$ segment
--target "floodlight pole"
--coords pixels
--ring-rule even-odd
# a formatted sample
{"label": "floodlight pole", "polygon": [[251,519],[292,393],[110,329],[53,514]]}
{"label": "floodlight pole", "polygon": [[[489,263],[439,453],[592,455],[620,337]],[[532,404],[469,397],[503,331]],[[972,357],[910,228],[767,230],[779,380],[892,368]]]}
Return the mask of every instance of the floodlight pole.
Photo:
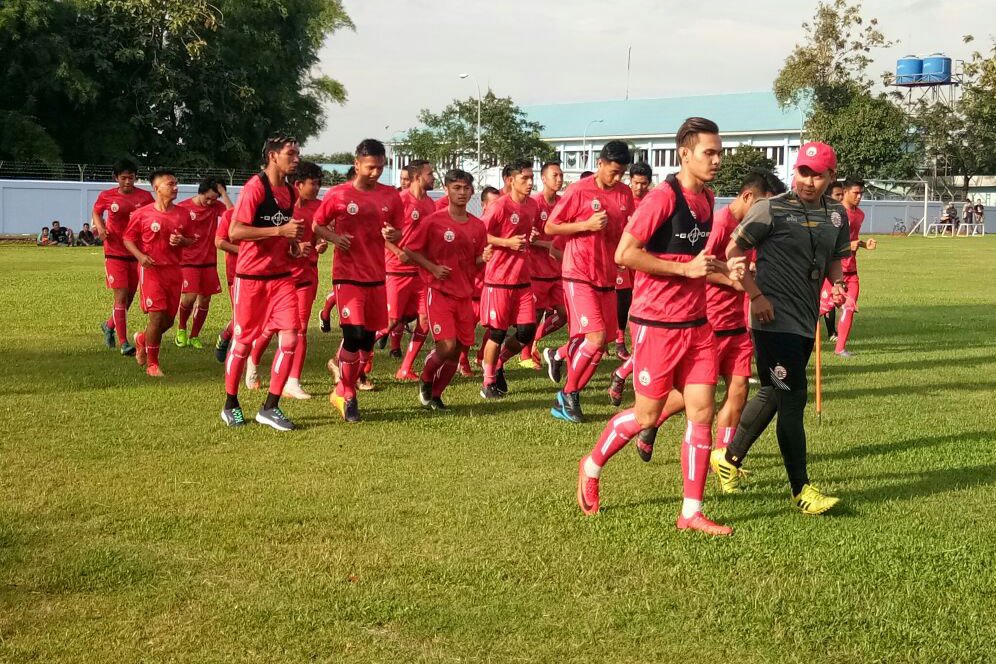
{"label": "floodlight pole", "polygon": [[604,123],[604,119],[596,119],[588,122],[585,128],[583,133],[582,146],[582,150],[584,153],[584,167],[586,170],[589,166],[589,157],[586,145],[587,132],[593,124]]}
{"label": "floodlight pole", "polygon": [[481,110],[482,102],[481,91],[479,83],[475,77],[471,77],[470,73],[463,73],[459,75],[460,79],[472,78],[477,88],[477,125],[476,129],[477,149],[477,177],[480,181],[482,167],[481,140]]}

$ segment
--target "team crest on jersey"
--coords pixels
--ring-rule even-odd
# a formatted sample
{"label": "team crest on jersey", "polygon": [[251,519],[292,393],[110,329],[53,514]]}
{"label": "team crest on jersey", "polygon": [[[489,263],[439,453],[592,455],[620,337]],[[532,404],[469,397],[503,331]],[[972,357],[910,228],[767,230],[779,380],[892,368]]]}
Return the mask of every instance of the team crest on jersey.
{"label": "team crest on jersey", "polygon": [[183,283],[182,287],[185,289],[189,287],[189,283],[188,280],[184,280]]}
{"label": "team crest on jersey", "polygon": [[773,377],[783,382],[787,377],[788,373],[786,369],[781,364],[776,364],[771,371]]}
{"label": "team crest on jersey", "polygon": [[447,242],[453,242],[455,239],[455,233],[451,230],[446,230],[443,236],[443,239]]}
{"label": "team crest on jersey", "polygon": [[113,203],[110,207],[111,212],[113,213],[117,213],[120,209],[120,207],[118,203]]}
{"label": "team crest on jersey", "polygon": [[345,307],[340,310],[342,311],[341,312],[342,318],[347,318],[347,320],[350,316],[350,311],[349,307]]}
{"label": "team crest on jersey", "polygon": [[240,325],[236,324],[233,331],[234,331],[234,335],[237,336],[241,335],[242,331],[242,329]]}
{"label": "team crest on jersey", "polygon": [[540,213],[540,220],[544,222],[546,222],[548,218],[548,214],[545,210]]}
{"label": "team crest on jersey", "polygon": [[147,308],[152,306],[153,304],[153,300],[151,297],[147,297],[145,301],[146,305]]}
{"label": "team crest on jersey", "polygon": [[355,216],[359,211],[359,206],[355,202],[351,202],[347,205],[346,210],[349,215]]}
{"label": "team crest on jersey", "polygon": [[159,232],[161,228],[160,224],[157,222],[153,222],[150,226],[150,230],[155,233]]}
{"label": "team crest on jersey", "polygon": [[833,211],[830,216],[831,222],[836,228],[840,228],[842,225],[842,218],[839,212]]}
{"label": "team crest on jersey", "polygon": [[616,281],[616,285],[623,285],[624,281],[625,280],[621,277],[623,276],[617,276]]}
{"label": "team crest on jersey", "polygon": [[806,156],[810,157],[814,157],[817,155],[818,151],[816,147],[814,146],[810,146],[806,151]]}
{"label": "team crest on jersey", "polygon": [[411,219],[414,221],[418,221],[420,218],[420,212],[417,210],[413,210],[411,214]]}
{"label": "team crest on jersey", "polygon": [[591,209],[596,212],[599,212],[602,208],[601,202],[597,199],[593,199],[591,202]]}
{"label": "team crest on jersey", "polygon": [[437,323],[433,326],[432,330],[434,335],[440,335],[442,331],[441,325]]}
{"label": "team crest on jersey", "polygon": [[517,225],[519,223],[520,219],[519,215],[517,213],[513,213],[510,217],[510,221],[513,225]]}
{"label": "team crest on jersey", "polygon": [[651,377],[650,372],[646,369],[644,369],[639,372],[638,379],[641,385],[648,386],[651,382]]}
{"label": "team crest on jersey", "polygon": [[589,319],[584,315],[583,314],[580,318],[580,323],[582,327],[587,327],[589,323]]}
{"label": "team crest on jersey", "polygon": [[194,211],[190,211],[189,215],[191,220],[196,220],[196,215]]}

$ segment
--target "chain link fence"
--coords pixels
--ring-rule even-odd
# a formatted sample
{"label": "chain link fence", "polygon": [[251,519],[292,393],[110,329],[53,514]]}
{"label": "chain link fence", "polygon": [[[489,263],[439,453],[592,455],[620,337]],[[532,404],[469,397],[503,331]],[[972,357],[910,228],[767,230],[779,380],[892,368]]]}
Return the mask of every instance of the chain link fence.
{"label": "chain link fence", "polygon": [[[42,162],[8,161],[0,160],[0,179],[21,180],[39,180],[93,182],[113,182],[113,166],[109,164],[91,164],[69,163],[52,164]],[[185,167],[170,167],[164,166],[175,173],[180,184],[196,184],[206,177],[214,177],[230,186],[243,184],[259,170],[240,169]],[[144,178],[151,171],[161,167],[141,167],[139,176]]]}

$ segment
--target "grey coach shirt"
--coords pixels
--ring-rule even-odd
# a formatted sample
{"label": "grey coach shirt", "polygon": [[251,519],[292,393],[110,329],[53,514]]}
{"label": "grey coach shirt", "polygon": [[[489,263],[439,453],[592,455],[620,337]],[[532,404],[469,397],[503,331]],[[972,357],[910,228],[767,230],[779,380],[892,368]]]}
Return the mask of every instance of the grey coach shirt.
{"label": "grey coach shirt", "polygon": [[756,330],[790,333],[813,338],[819,314],[820,291],[831,262],[850,256],[848,218],[842,205],[828,197],[814,207],[805,207],[794,191],[756,202],[731,236],[742,250],[757,249],[755,282],[774,308],[774,320],[767,323],[760,323],[751,315],[751,327]]}

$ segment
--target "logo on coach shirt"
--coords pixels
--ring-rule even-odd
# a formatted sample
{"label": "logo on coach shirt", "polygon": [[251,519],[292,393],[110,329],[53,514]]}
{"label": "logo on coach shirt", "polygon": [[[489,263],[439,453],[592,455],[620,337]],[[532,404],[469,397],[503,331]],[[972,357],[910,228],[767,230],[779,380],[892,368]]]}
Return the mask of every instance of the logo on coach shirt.
{"label": "logo on coach shirt", "polygon": [[343,318],[349,318],[350,316],[350,309],[347,307],[345,307],[341,309],[341,313]]}
{"label": "logo on coach shirt", "polygon": [[519,215],[517,213],[513,213],[510,217],[510,221],[513,225],[517,225],[519,223],[520,219]]}
{"label": "logo on coach shirt", "polygon": [[781,364],[776,364],[772,370],[772,375],[777,379],[783,381],[787,378],[788,373],[786,369]]}
{"label": "logo on coach shirt", "polygon": [[351,202],[347,205],[346,210],[349,215],[355,216],[359,211],[359,206],[355,202]]}
{"label": "logo on coach shirt", "polygon": [[120,209],[120,207],[118,203],[113,203],[110,207],[111,212],[113,213],[117,213]]}
{"label": "logo on coach shirt", "polygon": [[420,214],[418,210],[413,210],[411,214],[411,219],[414,221],[418,221],[420,217]]}
{"label": "logo on coach shirt", "polygon": [[639,372],[638,379],[641,385],[648,386],[651,382],[651,375],[647,369],[644,369]]}
{"label": "logo on coach shirt", "polygon": [[455,234],[452,230],[448,230],[443,234],[443,239],[447,242],[453,242],[455,239]]}
{"label": "logo on coach shirt", "polygon": [[840,228],[842,225],[842,218],[839,212],[835,211],[831,213],[831,222],[836,228]]}
{"label": "logo on coach shirt", "polygon": [[599,212],[602,208],[601,202],[597,199],[593,199],[591,203],[591,209],[596,212]]}
{"label": "logo on coach shirt", "polygon": [[432,330],[434,335],[440,335],[442,330],[441,325],[437,323],[433,326]]}
{"label": "logo on coach shirt", "polygon": [[153,222],[150,226],[150,230],[155,233],[159,232],[161,228],[160,224],[157,222]]}

